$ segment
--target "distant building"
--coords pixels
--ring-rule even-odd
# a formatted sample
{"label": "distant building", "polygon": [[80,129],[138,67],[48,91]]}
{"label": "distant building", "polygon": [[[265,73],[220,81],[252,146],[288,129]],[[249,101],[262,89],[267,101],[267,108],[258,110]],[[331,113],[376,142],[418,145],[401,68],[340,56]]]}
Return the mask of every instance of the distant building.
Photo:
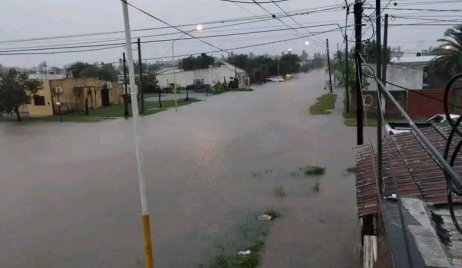
{"label": "distant building", "polygon": [[245,71],[230,64],[224,61],[220,61],[218,66],[213,66],[210,68],[196,70],[186,71],[179,69],[169,69],[157,72],[156,78],[159,82],[158,85],[162,88],[170,87],[173,83],[175,75],[175,82],[177,87],[186,87],[186,86],[198,83],[214,85],[218,82],[222,83],[225,81],[228,83],[233,80],[236,74],[239,83],[238,87],[245,87],[249,85],[249,78]]}
{"label": "distant building", "polygon": [[416,68],[424,70],[423,69],[437,56],[431,55],[429,56],[415,56],[399,57],[393,58],[390,60],[390,64]]}

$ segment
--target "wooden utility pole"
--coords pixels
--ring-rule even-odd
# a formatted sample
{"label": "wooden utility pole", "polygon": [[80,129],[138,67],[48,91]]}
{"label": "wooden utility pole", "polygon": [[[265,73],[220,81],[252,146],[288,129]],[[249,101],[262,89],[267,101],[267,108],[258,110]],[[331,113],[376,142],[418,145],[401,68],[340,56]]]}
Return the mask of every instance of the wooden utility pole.
{"label": "wooden utility pole", "polygon": [[139,85],[138,87],[140,99],[140,111],[143,115],[145,111],[144,95],[143,84],[143,70],[142,66],[141,49],[141,45],[140,38],[137,39],[138,50],[138,54],[139,70]]}
{"label": "wooden utility pole", "polygon": [[349,7],[347,1],[345,0],[345,7],[346,11],[345,22],[345,32],[344,36],[345,48],[345,86],[346,106],[346,112],[349,113],[350,111],[350,104],[349,83],[349,53],[348,44],[347,25],[347,21],[349,13]]}
{"label": "wooden utility pole", "polygon": [[345,87],[346,105],[346,112],[349,113],[350,111],[350,103],[349,84],[349,60],[348,41],[348,35],[345,35],[345,78]]}
{"label": "wooden utility pole", "polygon": [[123,96],[124,104],[124,116],[127,120],[129,116],[128,105],[128,88],[127,69],[126,62],[125,51],[123,54],[123,62],[124,80],[124,98]]}
{"label": "wooden utility pole", "polygon": [[382,77],[382,82],[385,86],[387,85],[386,80],[387,82],[387,63],[389,55],[388,54],[388,14],[385,14],[384,31],[384,35],[383,54],[383,58]]}
{"label": "wooden utility pole", "polygon": [[356,69],[356,75],[355,88],[356,94],[357,118],[357,144],[359,145],[363,144],[364,140],[363,135],[363,103],[361,86],[362,78],[362,73],[361,60],[360,56],[362,43],[362,22],[363,4],[361,0],[356,0],[354,5],[355,27],[355,47]]}
{"label": "wooden utility pole", "polygon": [[329,43],[328,39],[326,39],[327,51],[328,68],[329,76],[329,81],[330,93],[332,93],[332,85],[331,68],[330,60],[329,49]]}
{"label": "wooden utility pole", "polygon": [[[378,165],[377,172],[378,184],[379,194],[381,197],[383,193],[382,188],[382,177],[383,173],[382,168],[382,123],[382,96],[379,83],[377,83],[376,98],[376,107],[377,129],[376,127],[377,135],[377,161]],[[379,81],[382,76],[382,63],[381,40],[381,0],[376,0],[376,75]]]}

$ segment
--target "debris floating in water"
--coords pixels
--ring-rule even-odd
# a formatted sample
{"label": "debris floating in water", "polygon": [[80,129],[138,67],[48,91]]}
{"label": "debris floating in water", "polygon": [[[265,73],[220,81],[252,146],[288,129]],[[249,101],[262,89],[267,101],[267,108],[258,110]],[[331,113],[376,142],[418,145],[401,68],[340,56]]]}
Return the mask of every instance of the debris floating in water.
{"label": "debris floating in water", "polygon": [[270,221],[272,220],[272,216],[265,214],[263,214],[259,216],[258,219],[258,220],[263,221]]}
{"label": "debris floating in water", "polygon": [[240,251],[239,250],[238,255],[247,255],[251,254],[251,250],[246,250],[244,251]]}

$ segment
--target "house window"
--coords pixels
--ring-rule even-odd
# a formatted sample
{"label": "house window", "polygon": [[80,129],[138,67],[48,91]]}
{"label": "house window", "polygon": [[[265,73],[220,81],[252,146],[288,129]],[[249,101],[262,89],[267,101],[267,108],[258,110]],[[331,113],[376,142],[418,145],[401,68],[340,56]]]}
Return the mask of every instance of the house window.
{"label": "house window", "polygon": [[34,105],[39,106],[45,106],[45,98],[44,96],[34,95],[33,97],[34,101]]}

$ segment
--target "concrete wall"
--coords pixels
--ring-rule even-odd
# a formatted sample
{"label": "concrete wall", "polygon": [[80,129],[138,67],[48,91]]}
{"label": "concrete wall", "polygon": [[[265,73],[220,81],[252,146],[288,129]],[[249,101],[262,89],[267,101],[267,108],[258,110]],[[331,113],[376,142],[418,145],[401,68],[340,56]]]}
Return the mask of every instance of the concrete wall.
{"label": "concrete wall", "polygon": [[[183,71],[175,73],[175,82],[177,86],[185,87],[194,83],[195,79],[203,79],[203,83],[213,85],[218,82],[223,83],[225,78],[227,83],[234,79],[235,71],[227,66],[224,65],[219,67],[215,67],[210,70],[208,69],[202,69],[190,71]],[[161,88],[169,87],[173,83],[174,77],[173,73],[167,73],[165,74],[159,74],[155,77],[158,81]],[[248,85],[248,80],[245,72],[239,72],[238,70],[237,76],[239,83],[239,87],[244,87]]]}

